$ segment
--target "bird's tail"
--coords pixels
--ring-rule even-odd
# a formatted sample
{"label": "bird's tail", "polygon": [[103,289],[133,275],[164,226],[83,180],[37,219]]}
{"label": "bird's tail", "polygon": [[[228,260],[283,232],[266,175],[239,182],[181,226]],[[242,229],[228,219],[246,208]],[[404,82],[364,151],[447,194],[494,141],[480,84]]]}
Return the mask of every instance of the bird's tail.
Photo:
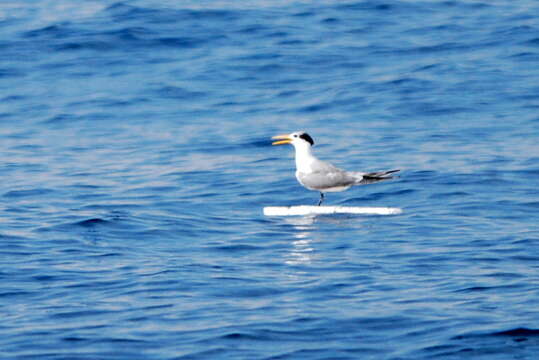
{"label": "bird's tail", "polygon": [[374,183],[381,181],[388,180],[394,178],[391,174],[395,173],[401,170],[397,169],[394,170],[382,171],[366,173],[355,173],[354,175],[356,176],[358,180],[356,184],[359,185],[369,184]]}

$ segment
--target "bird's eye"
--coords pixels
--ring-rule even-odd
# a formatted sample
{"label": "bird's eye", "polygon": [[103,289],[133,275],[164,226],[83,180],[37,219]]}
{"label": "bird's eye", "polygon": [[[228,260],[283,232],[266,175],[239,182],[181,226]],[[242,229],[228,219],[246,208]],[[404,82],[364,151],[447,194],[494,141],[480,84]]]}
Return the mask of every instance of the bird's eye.
{"label": "bird's eye", "polygon": [[296,138],[299,136],[296,134],[293,136]]}

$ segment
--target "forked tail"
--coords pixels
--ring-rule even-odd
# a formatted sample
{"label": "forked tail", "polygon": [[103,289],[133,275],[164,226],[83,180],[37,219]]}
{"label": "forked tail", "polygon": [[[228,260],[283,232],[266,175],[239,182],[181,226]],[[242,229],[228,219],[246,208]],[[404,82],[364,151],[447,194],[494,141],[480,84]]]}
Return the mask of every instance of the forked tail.
{"label": "forked tail", "polygon": [[397,169],[396,169],[394,170],[382,171],[366,173],[356,173],[359,181],[356,183],[359,185],[375,183],[381,181],[388,180],[394,178],[391,174],[395,173],[401,170]]}

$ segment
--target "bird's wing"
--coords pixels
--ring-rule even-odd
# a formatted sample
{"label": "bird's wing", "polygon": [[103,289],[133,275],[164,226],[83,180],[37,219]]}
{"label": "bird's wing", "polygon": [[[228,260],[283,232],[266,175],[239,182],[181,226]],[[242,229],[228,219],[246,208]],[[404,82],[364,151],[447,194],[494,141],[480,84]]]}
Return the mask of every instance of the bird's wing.
{"label": "bird's wing", "polygon": [[356,180],[353,176],[329,163],[319,160],[317,160],[311,164],[312,173],[305,173],[297,172],[298,180],[305,186],[310,189],[321,190],[338,187],[345,187],[353,185]]}
{"label": "bird's wing", "polygon": [[344,173],[344,171],[329,163],[318,159],[317,159],[311,163],[311,168],[313,172],[318,173]]}

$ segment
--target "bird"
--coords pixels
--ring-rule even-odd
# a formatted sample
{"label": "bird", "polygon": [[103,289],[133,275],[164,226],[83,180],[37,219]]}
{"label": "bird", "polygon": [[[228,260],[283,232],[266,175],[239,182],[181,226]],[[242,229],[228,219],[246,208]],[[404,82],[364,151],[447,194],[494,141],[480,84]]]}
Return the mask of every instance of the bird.
{"label": "bird", "polygon": [[296,178],[301,185],[307,189],[320,192],[320,199],[317,206],[320,206],[324,200],[324,193],[329,192],[338,192],[346,190],[355,185],[362,185],[374,183],[395,178],[391,175],[401,170],[397,169],[384,171],[368,172],[352,172],[343,170],[325,161],[320,160],[313,154],[312,149],[314,142],[313,138],[307,133],[303,131],[291,132],[293,133],[273,136],[271,140],[278,140],[271,143],[274,145],[292,144],[295,149]]}

